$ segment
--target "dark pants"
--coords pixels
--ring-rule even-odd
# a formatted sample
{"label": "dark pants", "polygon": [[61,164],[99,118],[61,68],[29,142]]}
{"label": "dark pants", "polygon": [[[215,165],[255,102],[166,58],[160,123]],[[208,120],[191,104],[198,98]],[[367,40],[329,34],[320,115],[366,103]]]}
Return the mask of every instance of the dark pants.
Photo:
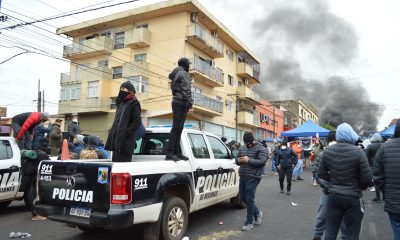
{"label": "dark pants", "polygon": [[[19,145],[20,150],[27,149],[32,149],[32,147],[31,134],[28,132],[30,131],[26,131],[24,135],[22,137],[18,142],[18,147]],[[17,124],[19,123],[12,122],[11,126],[12,126],[14,134],[14,138],[16,138],[21,129],[21,125]]]}
{"label": "dark pants", "polygon": [[174,104],[172,104],[173,118],[173,123],[169,138],[169,141],[166,155],[180,155],[181,153],[180,143],[181,135],[187,115],[189,109],[186,107],[180,105]]}
{"label": "dark pants", "polygon": [[294,169],[290,166],[286,167],[281,167],[279,171],[279,177],[280,189],[283,190],[284,186],[284,181],[286,175],[287,183],[287,192],[290,192],[291,190],[292,178],[293,170]]}
{"label": "dark pants", "polygon": [[358,240],[363,216],[363,212],[361,210],[361,199],[356,197],[348,196],[337,194],[329,193],[328,198],[327,220],[326,227],[325,240],[336,240],[339,229],[342,223],[346,226],[346,231],[349,240]]}
{"label": "dark pants", "polygon": [[241,199],[246,205],[247,207],[247,216],[246,220],[245,225],[254,223],[253,222],[253,218],[258,216],[259,214],[259,210],[255,204],[255,195],[257,187],[260,181],[260,179],[256,178],[247,178],[249,179],[240,178],[239,188]]}
{"label": "dark pants", "polygon": [[381,200],[381,192],[379,186],[376,184],[374,184],[375,186],[376,199]]}
{"label": "dark pants", "polygon": [[391,224],[394,236],[393,240],[400,240],[400,214],[392,213],[389,212],[388,215],[389,215],[389,219]]}
{"label": "dark pants", "polygon": [[112,157],[112,162],[131,162],[132,160],[132,154],[126,154],[115,151],[114,150]]}
{"label": "dark pants", "polygon": [[26,187],[24,193],[27,197],[27,204],[28,204],[32,214],[32,216],[33,216],[37,215],[35,214],[33,206],[34,200],[36,197],[36,175],[30,175],[32,176],[27,176],[27,180]]}

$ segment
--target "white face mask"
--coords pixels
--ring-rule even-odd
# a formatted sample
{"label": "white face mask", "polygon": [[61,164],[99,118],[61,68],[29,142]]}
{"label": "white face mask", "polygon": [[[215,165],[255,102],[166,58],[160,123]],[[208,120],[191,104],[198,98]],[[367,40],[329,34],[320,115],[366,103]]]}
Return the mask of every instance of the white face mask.
{"label": "white face mask", "polygon": [[287,147],[283,145],[282,144],[281,149],[286,149]]}
{"label": "white face mask", "polygon": [[78,119],[77,118],[74,118],[73,117],[72,122],[77,123],[78,121]]}

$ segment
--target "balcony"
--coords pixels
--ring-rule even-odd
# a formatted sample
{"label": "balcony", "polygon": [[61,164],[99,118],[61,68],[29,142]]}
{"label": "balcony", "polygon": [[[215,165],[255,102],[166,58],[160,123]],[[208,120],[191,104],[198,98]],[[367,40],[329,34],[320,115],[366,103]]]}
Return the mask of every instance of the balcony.
{"label": "balcony", "polygon": [[194,76],[196,80],[200,80],[200,82],[210,86],[213,87],[223,87],[224,85],[223,78],[223,74],[222,70],[219,69],[212,66],[198,57],[195,57],[191,59],[192,64],[191,65],[190,73]]}
{"label": "balcony", "polygon": [[259,73],[249,64],[245,62],[241,62],[237,63],[237,75],[241,77],[249,80],[251,84],[259,84],[260,82],[259,77]]}
{"label": "balcony", "polygon": [[74,83],[71,78],[71,76],[69,72],[65,73],[61,73],[60,80],[60,85],[63,85],[70,84]]}
{"label": "balcony", "polygon": [[133,76],[142,75],[147,73],[148,71],[149,65],[147,62],[143,61],[132,61],[134,62],[125,63],[123,66],[123,72],[122,74],[123,78],[127,78]]}
{"label": "balcony", "polygon": [[110,80],[112,76],[112,70],[106,67],[99,67],[95,68],[82,68],[74,72],[61,73],[60,81],[60,85],[64,85],[71,84],[80,83],[84,80],[87,81],[98,80],[107,79],[105,80]]}
{"label": "balcony", "polygon": [[148,29],[144,28],[135,28],[137,29],[132,29],[125,32],[125,46],[135,49],[137,48],[148,47],[150,46],[151,33]]}
{"label": "balcony", "polygon": [[260,126],[259,125],[259,120],[257,116],[256,116],[252,113],[245,111],[239,111],[238,114],[238,124],[243,126],[252,128]]}
{"label": "balcony", "polygon": [[253,90],[248,87],[244,85],[238,87],[238,92],[240,96],[240,99],[248,104],[253,105],[259,105],[260,103],[260,96],[253,91]]}
{"label": "balcony", "polygon": [[85,99],[69,100],[64,100],[59,102],[59,114],[70,114],[74,112],[83,113],[109,112],[110,110],[110,100],[107,98],[83,98]]}
{"label": "balcony", "polygon": [[103,37],[98,37],[82,41],[83,42],[75,42],[70,45],[64,46],[63,57],[70,60],[76,60],[103,55],[110,54],[112,50],[113,45],[113,41],[109,37],[101,36]]}
{"label": "balcony", "polygon": [[214,37],[204,29],[204,28],[197,24],[193,24],[188,26],[188,33],[187,31],[186,41],[204,52],[210,56],[214,58],[220,58],[224,57],[224,46],[223,42]]}
{"label": "balcony", "polygon": [[193,107],[195,112],[200,112],[206,115],[213,116],[220,116],[222,115],[223,103],[215,99],[210,98],[205,96],[198,93],[193,93],[193,101],[194,99]]}

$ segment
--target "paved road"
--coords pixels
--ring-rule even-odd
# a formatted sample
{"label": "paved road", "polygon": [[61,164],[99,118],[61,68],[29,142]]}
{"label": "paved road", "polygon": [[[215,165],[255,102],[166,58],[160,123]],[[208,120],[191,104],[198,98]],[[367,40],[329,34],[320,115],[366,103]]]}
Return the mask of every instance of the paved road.
{"label": "paved road", "polygon": [[[277,176],[271,175],[264,177],[258,189],[256,200],[257,204],[264,213],[264,223],[249,232],[241,232],[240,228],[244,222],[245,210],[231,210],[227,202],[218,205],[195,213],[190,216],[189,230],[187,235],[192,239],[200,240],[211,239],[263,239],[308,240],[312,239],[314,220],[319,201],[320,189],[311,185],[311,172],[307,169],[303,177],[307,180],[294,182],[293,183],[291,196],[279,193],[278,180]],[[142,239],[140,226],[133,229],[114,231],[107,231],[91,235],[83,233],[79,230],[70,228],[60,223],[53,222],[48,220],[36,222],[31,221],[30,213],[26,212],[22,202],[16,202],[0,213],[0,240],[7,239],[10,232],[15,231],[29,232],[32,240],[52,239],[57,240],[81,240],[124,239]],[[360,239],[365,240],[381,240],[392,239],[392,234],[387,215],[383,211],[383,204],[371,203],[370,199],[374,198],[374,193],[367,191],[363,193],[366,206],[366,211],[363,221]],[[292,203],[298,204],[294,207]],[[223,224],[219,224],[222,220]]]}

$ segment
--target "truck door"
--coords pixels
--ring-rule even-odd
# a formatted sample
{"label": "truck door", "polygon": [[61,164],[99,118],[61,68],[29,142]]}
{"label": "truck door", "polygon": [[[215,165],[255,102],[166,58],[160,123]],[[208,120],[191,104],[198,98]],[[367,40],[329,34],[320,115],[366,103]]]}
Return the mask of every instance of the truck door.
{"label": "truck door", "polygon": [[212,187],[214,181],[216,181],[217,171],[217,166],[215,160],[210,157],[210,153],[203,134],[199,133],[187,133],[191,149],[192,159],[192,168],[194,172],[195,190],[195,199],[196,209],[204,208],[215,203],[215,198],[217,193]]}
{"label": "truck door", "polygon": [[[0,140],[0,201],[14,198],[17,193],[19,188],[20,172],[21,163],[20,162],[20,156],[19,152],[13,152],[12,143],[8,140]],[[15,143],[14,149],[19,150]]]}
{"label": "truck door", "polygon": [[218,200],[222,200],[236,196],[238,192],[239,186],[238,167],[235,163],[231,156],[230,152],[227,147],[223,144],[221,140],[213,136],[207,135],[207,139],[209,143],[211,149],[212,155],[215,160],[217,164],[218,175],[216,183],[213,187],[218,190]]}

